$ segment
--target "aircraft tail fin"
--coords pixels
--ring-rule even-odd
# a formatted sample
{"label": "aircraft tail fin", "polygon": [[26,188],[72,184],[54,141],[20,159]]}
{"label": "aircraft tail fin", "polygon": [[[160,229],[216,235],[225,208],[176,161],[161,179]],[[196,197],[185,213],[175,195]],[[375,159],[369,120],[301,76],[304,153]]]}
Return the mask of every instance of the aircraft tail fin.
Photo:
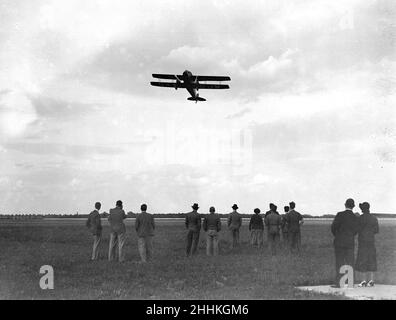
{"label": "aircraft tail fin", "polygon": [[200,101],[206,101],[206,99],[201,97],[193,98],[194,97],[191,97],[187,98],[187,100],[192,101],[197,101],[195,102]]}

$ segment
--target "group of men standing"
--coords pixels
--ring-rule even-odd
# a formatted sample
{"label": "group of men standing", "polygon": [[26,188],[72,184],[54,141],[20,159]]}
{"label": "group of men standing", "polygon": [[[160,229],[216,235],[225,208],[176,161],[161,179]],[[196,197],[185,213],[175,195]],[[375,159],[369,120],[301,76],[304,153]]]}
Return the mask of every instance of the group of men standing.
{"label": "group of men standing", "polygon": [[[117,260],[117,255],[119,263],[125,261],[125,253],[124,246],[126,242],[126,228],[124,220],[128,217],[123,209],[123,204],[121,200],[116,201],[116,207],[110,210],[108,219],[110,227],[110,238],[108,256],[109,261]],[[155,225],[153,216],[147,212],[147,204],[141,204],[141,212],[136,219],[135,228],[138,238],[138,248],[142,263],[152,259],[152,252],[153,248],[152,243],[152,238],[154,234]],[[102,226],[99,211],[102,203],[98,202],[95,205],[95,210],[90,213],[86,224],[93,235],[93,246],[91,260],[98,260],[99,256],[99,246],[102,236]]]}
{"label": "group of men standing", "polygon": [[289,246],[292,252],[298,251],[299,253],[301,246],[301,231],[300,227],[303,223],[303,216],[295,210],[295,203],[290,201],[289,206],[284,207],[285,212],[282,216],[278,213],[276,205],[271,203],[270,206],[270,210],[266,212],[264,218],[260,214],[260,209],[258,208],[254,209],[254,214],[251,218],[249,225],[249,230],[251,233],[251,244],[260,247],[263,245],[263,240],[264,224],[267,228],[267,236],[268,242],[272,255],[275,255],[280,244],[281,238],[281,232],[283,243],[288,246]]}
{"label": "group of men standing", "polygon": [[[377,268],[375,242],[374,237],[379,231],[377,218],[370,214],[370,205],[366,202],[360,204],[362,215],[352,212],[355,204],[353,199],[347,199],[345,203],[345,210],[336,214],[331,226],[331,231],[334,236],[334,242],[336,269],[336,286],[339,286],[340,274],[340,268],[345,265],[353,266],[364,275],[360,286],[374,286],[373,275]],[[300,251],[301,243],[301,226],[304,221],[302,215],[295,210],[296,205],[293,201],[283,208],[285,212],[282,216],[277,211],[277,206],[271,203],[270,208],[263,217],[259,208],[255,209],[249,223],[249,230],[251,234],[251,244],[259,247],[263,246],[263,239],[264,227],[267,226],[267,238],[272,255],[275,255],[282,235],[283,243],[288,245],[291,251]],[[198,212],[199,206],[194,202],[191,212],[187,213],[185,217],[185,226],[187,230],[187,237],[186,256],[197,254],[201,228],[206,232],[206,255],[219,255],[219,233],[221,229],[221,220],[214,207],[210,207],[209,214],[205,215],[201,224],[202,217]],[[108,254],[108,261],[116,260],[118,255],[118,261],[123,262],[125,258],[124,246],[126,242],[126,229],[124,221],[127,216],[124,211],[122,201],[116,201],[116,207],[110,210],[108,219],[110,227],[110,238]],[[155,225],[153,216],[147,212],[147,204],[141,204],[141,213],[136,217],[135,228],[138,238],[138,248],[142,263],[152,259],[153,244],[151,239],[154,235]],[[97,202],[95,206],[95,210],[90,213],[86,224],[93,236],[93,246],[91,260],[97,260],[99,256],[99,247],[102,237],[102,228],[100,215],[101,203]],[[233,211],[228,215],[227,224],[231,239],[231,250],[239,245],[240,231],[242,224],[242,215],[237,211],[238,207],[235,203],[232,207]],[[358,236],[358,253],[356,261],[354,255],[356,233]]]}
{"label": "group of men standing", "polygon": [[[270,211],[266,212],[264,219],[260,214],[260,208],[254,209],[254,214],[251,218],[249,224],[249,230],[251,234],[251,244],[260,247],[263,245],[263,240],[264,226],[266,226],[268,231],[268,242],[272,254],[275,255],[280,242],[280,233],[282,230],[283,242],[290,246],[292,251],[299,251],[301,246],[301,236],[300,227],[303,222],[303,218],[301,214],[295,210],[295,202],[290,202],[290,208],[285,206],[285,213],[282,217],[277,211],[277,206],[271,203],[270,206]],[[188,230],[186,252],[187,256],[194,255],[197,251],[199,241],[201,226],[201,217],[198,211],[199,207],[196,202],[192,207],[193,211],[186,214],[185,225]],[[221,229],[221,223],[220,216],[215,213],[215,208],[211,206],[209,215],[205,215],[203,225],[204,232],[207,232],[207,241],[206,251],[207,255],[218,255],[218,234]],[[238,247],[240,240],[240,229],[242,225],[242,215],[237,211],[239,206],[235,203],[232,207],[233,211],[228,215],[227,224],[230,233],[231,243],[231,249]]]}

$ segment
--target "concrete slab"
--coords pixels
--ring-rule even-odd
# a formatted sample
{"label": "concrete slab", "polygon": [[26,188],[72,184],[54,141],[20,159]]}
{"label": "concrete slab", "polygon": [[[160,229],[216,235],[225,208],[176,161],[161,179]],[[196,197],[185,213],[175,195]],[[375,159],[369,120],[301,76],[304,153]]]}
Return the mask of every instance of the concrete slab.
{"label": "concrete slab", "polygon": [[326,294],[338,295],[353,299],[360,300],[396,300],[396,285],[385,285],[377,284],[373,287],[359,287],[356,285],[352,288],[333,288],[329,285],[317,286],[311,286],[297,287],[297,289],[316,292]]}

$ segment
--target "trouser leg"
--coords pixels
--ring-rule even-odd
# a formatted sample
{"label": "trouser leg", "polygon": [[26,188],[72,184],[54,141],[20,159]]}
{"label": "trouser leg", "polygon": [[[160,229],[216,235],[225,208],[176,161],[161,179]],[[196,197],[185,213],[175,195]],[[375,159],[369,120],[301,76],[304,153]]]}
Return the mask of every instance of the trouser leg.
{"label": "trouser leg", "polygon": [[123,262],[125,259],[125,254],[124,247],[126,240],[126,233],[121,233],[123,234],[119,234],[118,239],[118,248],[119,258],[119,262]]}
{"label": "trouser leg", "polygon": [[251,240],[250,242],[252,246],[254,246],[257,240],[255,236],[256,236],[256,234],[255,230],[251,230]]}
{"label": "trouser leg", "polygon": [[297,236],[297,251],[300,252],[301,248],[301,232],[298,232],[296,236]]}
{"label": "trouser leg", "polygon": [[110,261],[115,260],[115,251],[117,243],[117,234],[112,232],[110,235],[109,247],[108,260]]}
{"label": "trouser leg", "polygon": [[139,237],[138,240],[138,248],[142,263],[147,261],[146,256],[146,246],[145,239],[143,237]]}
{"label": "trouser leg", "polygon": [[146,249],[147,257],[148,261],[152,260],[153,256],[153,238],[154,237],[150,236],[146,238]]}
{"label": "trouser leg", "polygon": [[99,256],[99,245],[101,241],[101,235],[94,235],[93,237],[94,239],[93,244],[92,255],[91,259],[93,260],[97,260]]}
{"label": "trouser leg", "polygon": [[193,236],[192,253],[193,255],[197,253],[197,251],[199,240],[200,232],[195,232],[194,231]]}
{"label": "trouser leg", "polygon": [[213,237],[213,255],[216,256],[217,256],[219,251],[218,242],[218,234],[216,231],[216,233]]}
{"label": "trouser leg", "polygon": [[187,240],[186,255],[189,256],[191,251],[192,241],[193,237],[193,233],[190,229],[187,234]]}
{"label": "trouser leg", "polygon": [[209,257],[211,254],[211,246],[212,238],[209,233],[208,231],[206,242],[206,253]]}
{"label": "trouser leg", "polygon": [[258,233],[258,247],[260,248],[263,244],[263,230],[259,230]]}
{"label": "trouser leg", "polygon": [[345,260],[345,249],[343,248],[335,247],[335,261],[336,273],[336,277],[335,284],[338,285],[339,285],[339,281],[341,277],[340,273],[340,269],[343,264],[344,266]]}

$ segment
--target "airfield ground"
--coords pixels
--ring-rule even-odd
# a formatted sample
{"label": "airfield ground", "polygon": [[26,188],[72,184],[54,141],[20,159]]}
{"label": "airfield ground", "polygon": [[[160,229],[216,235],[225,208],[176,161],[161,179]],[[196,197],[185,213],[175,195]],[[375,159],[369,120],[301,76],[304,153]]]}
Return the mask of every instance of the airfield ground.
{"label": "airfield ground", "polygon": [[[224,226],[220,236],[220,255],[216,257],[205,257],[205,233],[201,232],[199,255],[189,259],[185,257],[185,231],[183,221],[175,220],[158,221],[155,239],[155,258],[153,262],[146,265],[139,264],[136,234],[133,227],[133,221],[127,221],[128,238],[126,248],[127,261],[122,264],[107,261],[106,256],[108,247],[109,233],[108,224],[104,222],[103,241],[101,245],[101,260],[97,262],[89,262],[91,247],[91,237],[86,228],[84,220],[64,220],[22,221],[0,220],[0,299],[334,299],[339,297],[330,295],[298,290],[295,286],[313,286],[331,284],[334,273],[334,259],[330,226],[330,221],[305,221],[302,232],[302,253],[298,255],[290,255],[283,249],[274,259],[267,248],[261,249],[251,248],[246,220],[243,225],[241,235],[242,244],[240,248],[234,251],[229,250],[229,236]],[[396,220],[380,220],[380,233],[376,239],[379,271],[377,275],[377,283],[396,285]],[[39,288],[40,270],[41,265],[53,265],[55,276],[55,290],[43,290]]]}

